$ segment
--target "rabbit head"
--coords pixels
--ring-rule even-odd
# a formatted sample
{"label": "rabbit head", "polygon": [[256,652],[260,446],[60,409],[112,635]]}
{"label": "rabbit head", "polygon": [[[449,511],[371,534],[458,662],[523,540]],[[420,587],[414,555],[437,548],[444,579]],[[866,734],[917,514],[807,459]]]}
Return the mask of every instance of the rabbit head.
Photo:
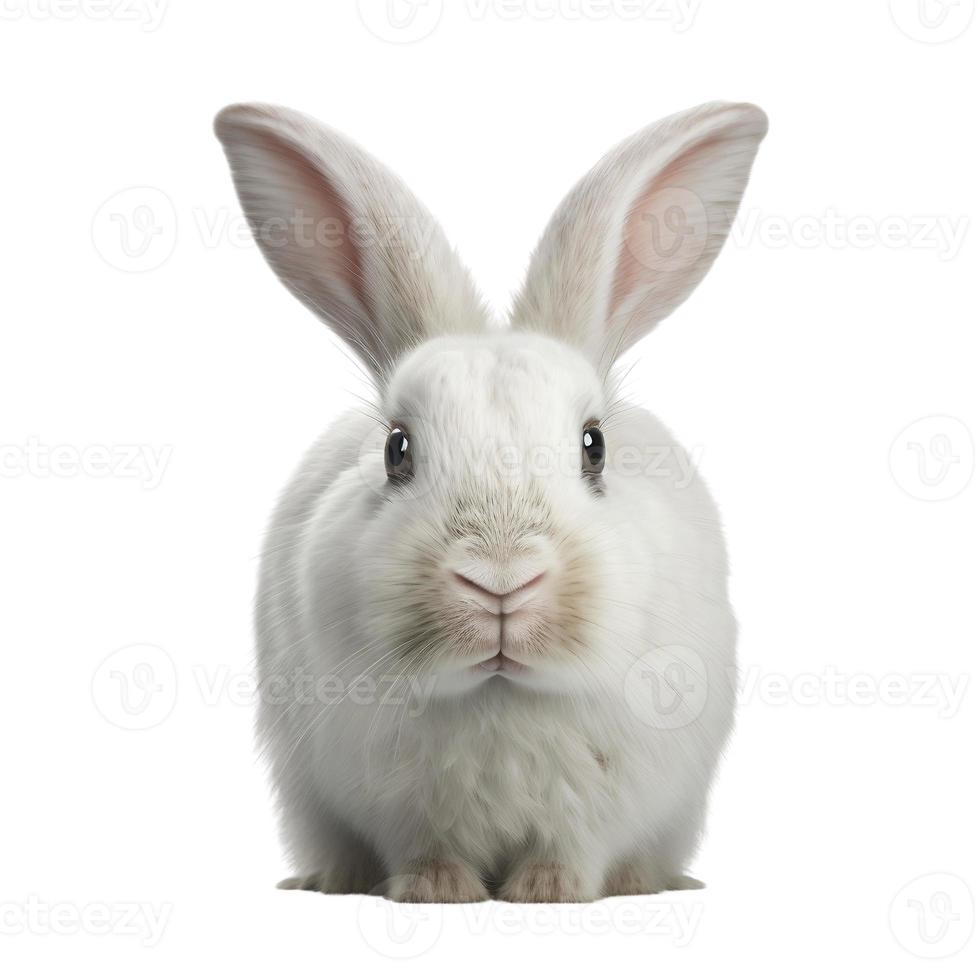
{"label": "rabbit head", "polygon": [[665,556],[699,551],[698,534],[718,534],[710,503],[697,484],[683,485],[667,465],[650,472],[649,454],[671,447],[670,436],[645,412],[614,405],[610,371],[617,357],[681,303],[708,270],[728,233],[767,119],[751,105],[713,103],[668,118],[632,136],[602,160],[562,201],[535,252],[508,325],[495,323],[432,217],[385,167],[338,134],[297,112],[261,105],[229,106],[216,121],[245,213],[267,261],[289,289],[349,343],[373,375],[378,391],[377,418],[367,430],[328,432],[313,452],[336,456],[337,473],[322,512],[313,518],[302,585],[307,604],[325,606],[324,626],[346,619],[365,658],[387,657],[405,671],[435,677],[439,693],[461,692],[494,682],[556,692],[622,684],[623,665],[652,643],[671,641],[670,595],[692,574]]}

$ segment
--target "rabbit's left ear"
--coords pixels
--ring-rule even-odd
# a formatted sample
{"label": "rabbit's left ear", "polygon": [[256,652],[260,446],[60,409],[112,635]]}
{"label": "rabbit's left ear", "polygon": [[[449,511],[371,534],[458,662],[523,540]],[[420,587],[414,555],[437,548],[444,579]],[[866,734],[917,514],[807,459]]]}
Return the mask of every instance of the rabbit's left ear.
{"label": "rabbit's left ear", "polygon": [[603,369],[677,307],[703,278],[725,241],[742,196],[759,143],[767,131],[766,115],[750,104],[710,103],[665,119],[635,134],[602,159],[561,202],[531,260],[526,282],[515,303],[511,324],[516,328],[549,333],[585,350]]}
{"label": "rabbit's left ear", "polygon": [[479,332],[487,327],[487,314],[468,275],[433,218],[396,176],[357,145],[313,119],[285,108],[254,103],[228,106],[216,117],[215,130],[225,149],[242,206],[264,256],[286,286],[353,347],[382,382],[400,355],[421,341],[438,334]]}

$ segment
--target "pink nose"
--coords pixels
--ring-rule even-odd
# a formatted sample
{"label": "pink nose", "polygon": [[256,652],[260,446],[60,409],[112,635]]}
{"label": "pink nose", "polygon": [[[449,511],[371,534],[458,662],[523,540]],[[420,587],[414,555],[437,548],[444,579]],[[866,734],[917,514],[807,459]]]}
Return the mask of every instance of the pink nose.
{"label": "pink nose", "polygon": [[507,591],[499,591],[496,586],[487,579],[478,581],[472,569],[467,568],[465,573],[459,570],[452,572],[456,587],[469,598],[475,601],[488,611],[497,615],[515,612],[529,601],[536,593],[538,584],[545,578],[545,571],[538,572],[518,586]]}

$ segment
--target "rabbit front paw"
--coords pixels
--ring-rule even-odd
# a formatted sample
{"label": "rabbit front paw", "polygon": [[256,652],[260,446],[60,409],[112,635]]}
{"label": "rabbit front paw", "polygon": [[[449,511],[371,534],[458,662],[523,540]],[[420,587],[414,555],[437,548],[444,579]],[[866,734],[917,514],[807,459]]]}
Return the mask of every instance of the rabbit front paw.
{"label": "rabbit front paw", "polygon": [[387,896],[390,900],[407,903],[466,903],[486,901],[491,897],[477,873],[461,862],[454,860],[420,860],[412,862],[390,880],[388,885]]}
{"label": "rabbit front paw", "polygon": [[574,903],[591,901],[598,896],[589,893],[578,874],[566,865],[555,862],[531,861],[518,866],[503,884],[497,897],[503,901],[519,903]]}

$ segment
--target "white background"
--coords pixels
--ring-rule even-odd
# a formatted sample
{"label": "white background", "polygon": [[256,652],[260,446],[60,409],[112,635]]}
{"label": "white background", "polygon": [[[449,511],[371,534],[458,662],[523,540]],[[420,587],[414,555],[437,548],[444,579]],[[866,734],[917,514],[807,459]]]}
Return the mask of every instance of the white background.
{"label": "white background", "polygon": [[[158,0],[2,0],[0,45],[3,99],[2,374],[0,398],[3,679],[0,688],[4,796],[0,845],[0,960],[8,976],[348,975],[347,970],[413,977],[526,975],[702,977],[737,968],[758,976],[968,977],[980,958],[980,935],[971,937],[980,872],[976,783],[980,477],[971,479],[979,418],[976,268],[980,247],[976,102],[980,29],[971,0],[946,8],[932,2],[648,4],[597,0],[422,0],[387,20],[385,3]],[[744,682],[739,724],[716,789],[706,845],[692,870],[709,883],[706,891],[554,909],[495,905],[410,911],[372,900],[277,892],[272,884],[285,873],[263,773],[252,749],[250,606],[264,521],[302,449],[363,389],[332,336],[281,288],[247,239],[210,118],[226,102],[258,98],[304,109],[352,136],[399,172],[441,219],[493,303],[505,307],[538,234],[564,190],[616,141],[659,116],[714,98],[757,101],[771,118],[732,241],[694,297],[639,347],[629,389],[697,452],[728,526]]]}

